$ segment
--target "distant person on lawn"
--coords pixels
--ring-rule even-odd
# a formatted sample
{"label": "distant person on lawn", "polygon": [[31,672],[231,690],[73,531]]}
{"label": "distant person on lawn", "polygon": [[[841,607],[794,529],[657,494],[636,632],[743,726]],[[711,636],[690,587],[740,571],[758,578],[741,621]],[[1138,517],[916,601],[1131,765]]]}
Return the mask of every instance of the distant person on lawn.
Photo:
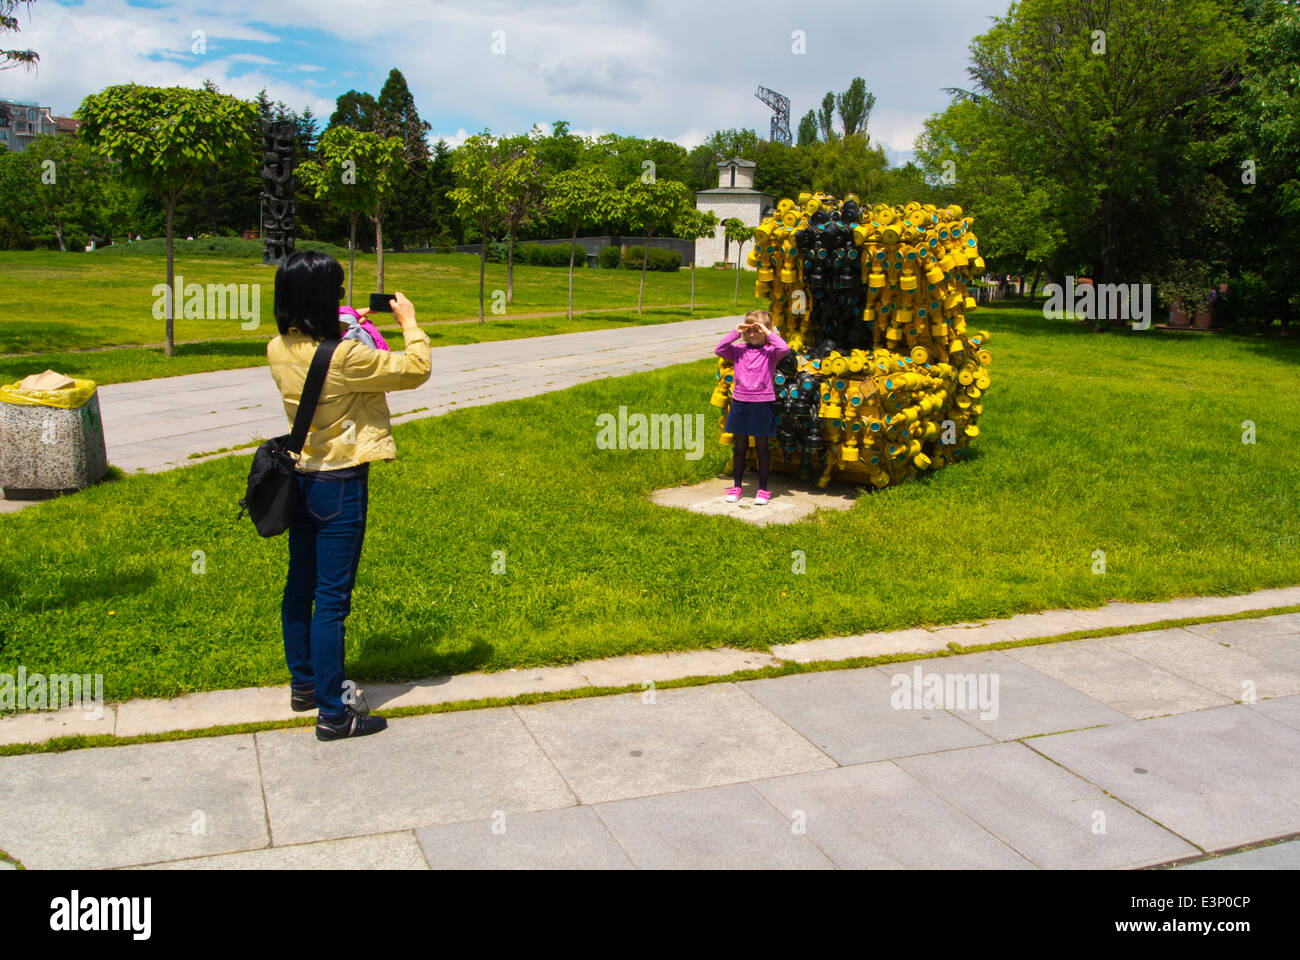
{"label": "distant person on lawn", "polygon": [[[416,325],[414,305],[398,291],[390,302],[405,339],[404,352],[378,350],[352,339],[342,340],[334,351],[298,465],[298,513],[289,531],[289,563],[281,610],[285,657],[291,676],[291,706],[295,711],[318,710],[317,739],[332,740],[375,733],[386,728],[386,720],[360,712],[344,699],[345,620],[348,616],[366,527],[369,463],[396,458],[385,391],[415,388],[426,382],[431,372],[429,336]],[[279,335],[269,342],[267,352],[271,373],[281,394],[289,424],[293,422],[313,355],[322,339],[339,340],[344,271],[336,259],[317,251],[293,252],[276,271],[274,303]]]}

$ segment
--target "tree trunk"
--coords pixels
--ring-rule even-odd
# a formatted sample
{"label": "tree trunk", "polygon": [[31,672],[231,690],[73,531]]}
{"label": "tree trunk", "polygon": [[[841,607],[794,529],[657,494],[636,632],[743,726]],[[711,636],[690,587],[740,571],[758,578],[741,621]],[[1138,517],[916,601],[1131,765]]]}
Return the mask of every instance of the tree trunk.
{"label": "tree trunk", "polygon": [[512,225],[509,231],[508,245],[507,274],[506,304],[511,304],[513,301],[513,250],[515,235],[515,229]]}
{"label": "tree trunk", "polygon": [[60,252],[66,252],[66,249],[61,228],[56,225],[54,229],[58,243]]}
{"label": "tree trunk", "polygon": [[1039,281],[1042,273],[1043,266],[1041,260],[1036,267],[1033,282],[1031,286],[1029,295],[1031,302],[1038,288]]}
{"label": "tree trunk", "polygon": [[377,292],[381,293],[385,292],[383,236],[383,214],[381,210],[374,218],[376,237],[377,267]]}
{"label": "tree trunk", "polygon": [[571,251],[569,269],[568,300],[568,319],[571,321],[573,317],[573,286],[574,264],[576,241],[577,228],[575,226],[571,240]]}
{"label": "tree trunk", "polygon": [[166,221],[166,269],[169,300],[167,304],[164,355],[169,358],[174,355],[174,318],[177,299],[175,288],[173,235],[174,213],[176,201],[175,196],[169,196],[167,200]]}
{"label": "tree trunk", "polygon": [[484,321],[484,296],[485,276],[487,237],[486,225],[484,225],[482,235],[480,265],[479,306],[479,321],[481,325]]}
{"label": "tree trunk", "polygon": [[738,293],[740,274],[742,262],[743,245],[744,241],[738,243],[737,253],[736,276],[735,291],[733,305],[738,306]]}
{"label": "tree trunk", "polygon": [[647,233],[646,238],[646,242],[643,248],[643,260],[641,272],[639,293],[638,298],[638,314],[642,314],[643,295],[646,269],[648,262],[649,247],[648,242],[651,234]]}
{"label": "tree trunk", "polygon": [[353,286],[354,266],[356,239],[356,227],[357,215],[354,211],[350,218],[350,234],[347,301],[349,306],[353,306]]}

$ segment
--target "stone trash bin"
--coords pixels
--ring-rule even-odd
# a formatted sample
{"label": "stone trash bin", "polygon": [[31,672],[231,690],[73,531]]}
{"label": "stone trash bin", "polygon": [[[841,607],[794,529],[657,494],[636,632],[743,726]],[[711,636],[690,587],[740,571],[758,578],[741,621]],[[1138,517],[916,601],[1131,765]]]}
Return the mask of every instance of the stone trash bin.
{"label": "stone trash bin", "polygon": [[83,489],[103,479],[108,470],[103,428],[95,382],[88,380],[74,380],[48,371],[17,383],[0,386],[0,487],[6,500],[42,499]]}

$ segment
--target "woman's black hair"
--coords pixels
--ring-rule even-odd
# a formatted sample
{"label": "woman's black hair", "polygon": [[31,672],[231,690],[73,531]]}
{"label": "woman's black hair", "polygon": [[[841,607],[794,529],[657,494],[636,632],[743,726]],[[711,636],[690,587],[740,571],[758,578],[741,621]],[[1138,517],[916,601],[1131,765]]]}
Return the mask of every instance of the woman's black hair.
{"label": "woman's black hair", "polygon": [[274,308],[277,326],[282,335],[294,326],[315,340],[337,339],[339,335],[338,312],[344,275],[343,267],[335,258],[317,251],[298,251],[288,256],[278,268],[275,278]]}

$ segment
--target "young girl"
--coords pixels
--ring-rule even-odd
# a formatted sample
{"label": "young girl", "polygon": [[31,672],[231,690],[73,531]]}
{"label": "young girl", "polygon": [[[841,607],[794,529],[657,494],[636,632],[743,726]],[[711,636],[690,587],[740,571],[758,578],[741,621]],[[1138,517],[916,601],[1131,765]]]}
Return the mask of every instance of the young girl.
{"label": "young girl", "polygon": [[[734,366],[732,400],[725,428],[734,438],[733,472],[734,486],[726,490],[726,502],[738,502],[742,495],[742,484],[750,436],[755,438],[760,484],[754,499],[755,506],[766,504],[772,495],[767,489],[770,461],[769,438],[775,434],[775,396],[773,370],[790,349],[778,334],[768,311],[749,311],[735,329],[726,333],[714,350],[717,355],[732,362]],[[744,343],[736,343],[738,336]]]}

